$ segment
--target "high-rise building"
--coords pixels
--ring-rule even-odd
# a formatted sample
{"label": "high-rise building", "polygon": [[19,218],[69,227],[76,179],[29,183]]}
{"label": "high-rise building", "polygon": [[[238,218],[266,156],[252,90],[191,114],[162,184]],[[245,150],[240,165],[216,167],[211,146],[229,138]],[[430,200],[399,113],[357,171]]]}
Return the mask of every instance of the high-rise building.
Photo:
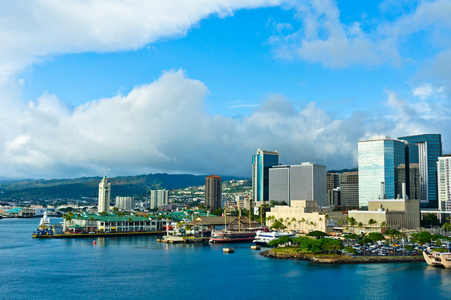
{"label": "high-rise building", "polygon": [[167,190],[151,190],[150,193],[151,198],[150,209],[156,209],[160,206],[169,204],[169,191]]}
{"label": "high-rise building", "polygon": [[258,202],[269,201],[269,168],[273,166],[277,166],[279,163],[279,155],[278,151],[271,152],[258,149],[257,154],[252,156],[252,179],[253,201]]}
{"label": "high-rise building", "polygon": [[103,212],[108,213],[110,212],[110,203],[111,187],[111,183],[108,182],[106,176],[105,176],[99,184],[98,206],[98,212],[101,213]]}
{"label": "high-rise building", "polygon": [[438,157],[442,156],[442,151],[441,134],[424,134],[420,135],[408,136],[397,138],[400,140],[404,140],[412,144],[418,145],[419,159],[420,190],[420,205],[424,208],[438,208],[437,183],[437,165]]}
{"label": "high-rise building", "polygon": [[316,200],[320,206],[327,206],[326,175],[326,166],[305,162],[300,165],[288,165],[274,166],[269,168],[269,200],[273,200],[277,202],[285,202],[290,204],[292,200]]}
{"label": "high-rise building", "polygon": [[[368,201],[378,199],[395,199],[398,194],[402,194],[402,191],[397,189],[401,185],[397,184],[396,175],[396,170],[400,165],[405,164],[407,174],[404,178],[409,178],[409,165],[413,163],[418,163],[418,150],[417,146],[409,144],[405,142],[397,140],[393,140],[386,136],[375,136],[371,140],[363,141],[359,141],[358,146],[358,165],[359,195],[359,206],[368,206]],[[409,186],[406,182],[407,191],[407,195],[410,195]]]}
{"label": "high-rise building", "polygon": [[121,197],[117,196],[116,199],[116,204],[115,206],[119,209],[125,210],[129,211],[133,209],[135,205],[135,201],[134,197]]}
{"label": "high-rise building", "polygon": [[340,202],[339,176],[341,174],[337,173],[327,172],[326,175],[327,196],[327,205],[330,206],[338,206]]}
{"label": "high-rise building", "polygon": [[222,178],[216,175],[212,175],[205,178],[205,203],[206,207],[213,211],[221,207],[222,199]]}
{"label": "high-rise building", "polygon": [[339,187],[339,175],[341,174],[337,173],[328,172],[326,173],[327,187],[327,191],[335,189],[338,187]]}
{"label": "high-rise building", "polygon": [[451,213],[451,154],[438,158],[437,166],[438,178],[438,189],[439,211],[446,211]]}
{"label": "high-rise building", "polygon": [[339,176],[340,194],[340,205],[347,208],[359,207],[359,176],[358,172],[345,172]]}

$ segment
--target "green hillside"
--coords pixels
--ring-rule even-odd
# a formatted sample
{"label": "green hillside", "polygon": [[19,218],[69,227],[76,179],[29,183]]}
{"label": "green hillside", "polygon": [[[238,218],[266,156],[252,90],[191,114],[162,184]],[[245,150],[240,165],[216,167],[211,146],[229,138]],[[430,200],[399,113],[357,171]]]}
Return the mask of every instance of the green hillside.
{"label": "green hillside", "polygon": [[[98,197],[98,187],[101,177],[81,177],[83,178],[67,179],[40,180],[0,181],[0,188],[1,198],[6,199],[45,199],[66,198],[79,199],[83,197]],[[201,185],[205,185],[205,176],[184,174],[151,174],[145,175],[109,178],[112,186],[111,196],[139,196],[147,194],[151,189],[164,189],[171,190]],[[238,179],[233,177],[223,177],[224,180]]]}

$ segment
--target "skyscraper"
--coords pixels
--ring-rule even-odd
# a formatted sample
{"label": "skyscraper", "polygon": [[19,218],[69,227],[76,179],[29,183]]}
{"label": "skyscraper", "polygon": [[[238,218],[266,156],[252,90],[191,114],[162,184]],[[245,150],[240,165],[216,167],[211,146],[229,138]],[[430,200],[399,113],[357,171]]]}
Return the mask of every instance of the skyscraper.
{"label": "skyscraper", "polygon": [[300,165],[286,165],[274,166],[269,168],[269,200],[273,200],[277,202],[286,202],[290,204],[292,200],[316,200],[320,206],[327,206],[326,167],[327,166],[315,164],[309,162],[305,162]]}
{"label": "skyscraper", "polygon": [[442,156],[442,151],[441,134],[424,134],[420,135],[408,136],[397,138],[400,140],[404,140],[412,144],[418,145],[419,159],[420,190],[420,206],[426,208],[438,208],[437,185],[437,165],[438,157]]}
{"label": "skyscraper", "polygon": [[[397,185],[396,176],[396,170],[400,165],[405,164],[406,172],[406,178],[409,178],[409,164],[418,162],[417,156],[418,152],[417,146],[408,144],[398,140],[393,140],[386,136],[375,136],[371,140],[363,141],[359,141],[358,146],[358,154],[359,206],[367,206],[369,200],[382,199],[395,199],[399,193],[400,196],[403,192],[396,188],[402,185]],[[411,192],[407,190],[407,196]]]}
{"label": "skyscraper", "polygon": [[111,183],[108,182],[106,176],[105,176],[99,184],[98,208],[98,213],[104,212],[109,213],[110,211],[110,201],[111,187]]}
{"label": "skyscraper", "polygon": [[446,211],[451,213],[451,155],[444,155],[443,157],[439,157],[437,162],[438,180],[438,191],[439,209],[442,211]]}
{"label": "skyscraper", "polygon": [[169,191],[167,190],[151,190],[150,192],[151,200],[150,205],[150,209],[156,209],[160,206],[169,204]]}
{"label": "skyscraper", "polygon": [[212,175],[205,178],[205,203],[206,207],[213,211],[221,207],[222,201],[222,178],[218,176],[214,175]]}
{"label": "skyscraper", "polygon": [[339,176],[340,194],[340,205],[348,208],[355,207],[359,207],[359,177],[358,172],[345,172]]}
{"label": "skyscraper", "polygon": [[272,166],[277,166],[279,163],[279,155],[278,151],[271,152],[258,149],[257,154],[252,156],[252,180],[253,200],[257,202],[269,201],[269,168]]}

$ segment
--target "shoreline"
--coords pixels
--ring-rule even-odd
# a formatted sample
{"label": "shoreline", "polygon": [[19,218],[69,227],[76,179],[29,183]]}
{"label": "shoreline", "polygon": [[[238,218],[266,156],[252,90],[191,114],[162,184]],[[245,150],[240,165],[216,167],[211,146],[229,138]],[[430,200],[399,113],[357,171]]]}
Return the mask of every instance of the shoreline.
{"label": "shoreline", "polygon": [[308,254],[288,252],[275,252],[272,250],[260,251],[260,255],[270,258],[277,259],[286,259],[307,261],[318,264],[358,264],[377,263],[414,262],[425,262],[423,256],[382,256],[352,257],[343,255],[339,255],[331,257],[326,255],[322,256],[319,254]]}

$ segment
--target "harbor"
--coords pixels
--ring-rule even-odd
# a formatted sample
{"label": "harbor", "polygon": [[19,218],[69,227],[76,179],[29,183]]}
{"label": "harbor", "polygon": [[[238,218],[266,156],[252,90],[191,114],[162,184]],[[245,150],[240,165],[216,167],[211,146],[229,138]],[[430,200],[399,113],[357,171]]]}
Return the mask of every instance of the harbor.
{"label": "harbor", "polygon": [[[212,297],[210,289],[199,288],[199,281],[204,286],[219,286],[228,290],[221,297],[226,300],[243,291],[237,282],[252,282],[252,293],[239,297],[243,299],[273,299],[279,297],[315,298],[327,297],[336,292],[337,285],[346,292],[335,298],[340,299],[399,299],[423,297],[444,299],[444,295],[449,295],[450,287],[448,283],[449,270],[430,267],[425,263],[389,263],[320,265],[304,261],[285,259],[274,259],[260,255],[261,251],[249,249],[253,243],[227,244],[191,243],[170,244],[157,242],[158,236],[116,236],[116,238],[98,237],[94,246],[93,239],[82,238],[72,239],[32,239],[30,233],[37,225],[37,219],[3,219],[0,228],[0,248],[3,254],[0,258],[1,269],[0,274],[4,280],[0,294],[0,298],[11,299],[28,299],[31,293],[36,293],[36,298],[45,299],[88,297],[96,299],[113,298],[154,297],[160,299],[178,299],[182,290],[186,299],[203,298],[208,299]],[[225,247],[235,248],[233,255],[222,252]],[[317,288],[325,279],[335,283]],[[120,293],[121,297],[113,297],[111,293]]]}

